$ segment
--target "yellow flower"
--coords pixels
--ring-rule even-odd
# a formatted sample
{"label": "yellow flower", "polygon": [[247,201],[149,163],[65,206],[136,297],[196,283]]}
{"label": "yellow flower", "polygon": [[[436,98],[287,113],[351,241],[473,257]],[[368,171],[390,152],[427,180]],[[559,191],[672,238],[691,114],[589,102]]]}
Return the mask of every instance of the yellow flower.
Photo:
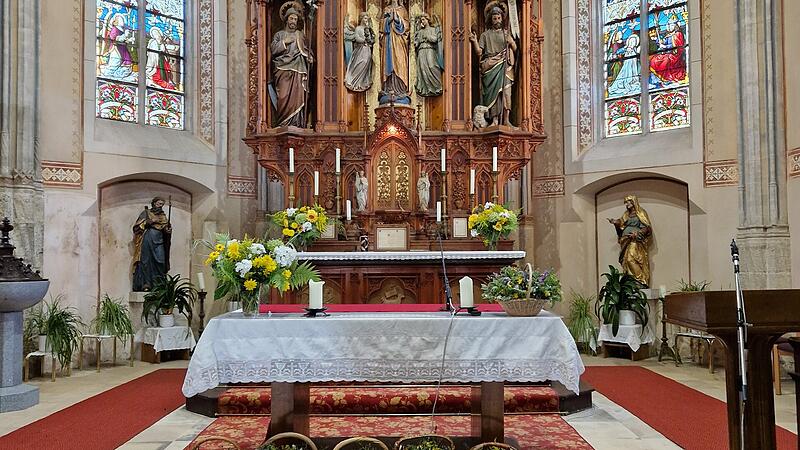
{"label": "yellow flower", "polygon": [[309,212],[308,210],[307,216],[308,220],[313,223],[317,221],[318,216],[316,212],[317,211],[311,210]]}
{"label": "yellow flower", "polygon": [[291,271],[287,269],[282,272],[283,277],[287,279],[288,279],[292,276],[292,272]]}
{"label": "yellow flower", "polygon": [[209,254],[207,259],[205,262],[206,265],[208,265],[214,262],[219,257],[219,253],[218,251],[214,251]]}
{"label": "yellow flower", "polygon": [[295,230],[298,229],[299,226],[297,222],[292,222],[291,224],[291,228]]}
{"label": "yellow flower", "polygon": [[302,207],[298,210],[301,212],[305,212],[309,209],[305,206]]}
{"label": "yellow flower", "polygon": [[474,214],[469,215],[468,224],[471,229],[478,220],[478,215]]}
{"label": "yellow flower", "polygon": [[503,226],[502,225],[500,222],[497,222],[493,227],[494,229],[498,231],[502,231]]}
{"label": "yellow flower", "polygon": [[239,242],[237,241],[230,241],[228,244],[227,253],[230,258],[234,258],[235,259],[240,257],[240,249]]}
{"label": "yellow flower", "polygon": [[217,244],[215,248],[216,251],[219,252],[223,251],[225,248],[226,247],[222,244]]}
{"label": "yellow flower", "polygon": [[283,285],[282,289],[283,291],[287,291],[289,288],[289,283],[287,282],[286,281]]}
{"label": "yellow flower", "polygon": [[277,268],[277,264],[274,260],[270,255],[263,255],[253,259],[253,267],[258,268],[263,268],[265,273],[270,273]]}
{"label": "yellow flower", "polygon": [[244,283],[244,288],[249,291],[253,290],[257,287],[258,283],[254,280],[250,279],[246,279]]}
{"label": "yellow flower", "polygon": [[291,237],[295,235],[295,231],[293,230],[288,228],[284,228],[283,230],[283,234],[289,237]]}
{"label": "yellow flower", "polygon": [[283,224],[284,227],[288,227],[289,225],[288,219],[284,219]]}

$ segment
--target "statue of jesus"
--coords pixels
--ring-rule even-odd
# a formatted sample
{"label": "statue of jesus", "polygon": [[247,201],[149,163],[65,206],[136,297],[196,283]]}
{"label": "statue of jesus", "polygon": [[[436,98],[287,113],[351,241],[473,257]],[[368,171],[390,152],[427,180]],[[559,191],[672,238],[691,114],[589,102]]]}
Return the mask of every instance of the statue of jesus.
{"label": "statue of jesus", "polygon": [[470,31],[470,38],[475,52],[480,60],[481,92],[481,105],[489,108],[488,115],[491,119],[490,126],[503,124],[511,127],[510,115],[512,102],[512,91],[514,80],[515,53],[517,49],[517,45],[508,30],[504,29],[505,10],[496,4],[488,12],[486,19],[489,28],[482,33],[479,39],[474,31]]}

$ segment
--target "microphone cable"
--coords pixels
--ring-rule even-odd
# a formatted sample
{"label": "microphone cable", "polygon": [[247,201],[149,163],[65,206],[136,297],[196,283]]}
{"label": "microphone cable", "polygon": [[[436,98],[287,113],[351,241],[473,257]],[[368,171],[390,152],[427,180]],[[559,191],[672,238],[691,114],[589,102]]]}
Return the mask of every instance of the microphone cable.
{"label": "microphone cable", "polygon": [[449,340],[456,315],[459,309],[454,307],[449,313],[450,317],[448,329],[445,337],[440,368],[440,372],[436,387],[432,408],[430,425],[430,429],[432,433],[436,434],[435,412],[439,397],[440,390],[444,375],[446,360],[446,353]]}

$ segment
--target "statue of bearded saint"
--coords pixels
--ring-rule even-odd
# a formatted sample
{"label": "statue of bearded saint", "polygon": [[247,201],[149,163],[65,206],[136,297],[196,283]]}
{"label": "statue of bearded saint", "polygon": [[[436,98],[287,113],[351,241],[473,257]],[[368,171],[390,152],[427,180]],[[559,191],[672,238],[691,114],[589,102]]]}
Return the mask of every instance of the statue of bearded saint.
{"label": "statue of bearded saint", "polygon": [[280,127],[287,126],[306,127],[307,104],[309,89],[309,75],[314,59],[307,45],[303,31],[298,27],[302,19],[301,12],[293,5],[282,10],[281,16],[284,23],[284,29],[276,32],[270,46],[274,71],[270,95],[276,112],[276,126]]}
{"label": "statue of bearded saint", "polygon": [[505,11],[499,6],[494,6],[488,12],[486,17],[487,29],[478,37],[474,31],[470,31],[470,40],[480,61],[479,66],[481,81],[481,104],[489,109],[488,116],[491,120],[489,127],[502,124],[513,128],[510,118],[514,77],[515,53],[517,49],[517,45],[510,33],[504,26]]}
{"label": "statue of bearded saint", "polygon": [[624,200],[626,210],[620,219],[607,219],[615,228],[620,246],[619,260],[624,272],[632,276],[645,287],[649,287],[650,281],[649,247],[652,240],[652,228],[650,220],[645,210],[641,208],[636,195],[627,195]]}

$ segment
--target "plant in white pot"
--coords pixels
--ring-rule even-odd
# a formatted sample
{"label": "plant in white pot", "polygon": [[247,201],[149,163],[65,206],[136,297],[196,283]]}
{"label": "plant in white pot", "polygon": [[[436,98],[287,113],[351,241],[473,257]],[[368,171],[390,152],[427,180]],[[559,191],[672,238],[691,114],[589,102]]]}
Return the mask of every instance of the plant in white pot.
{"label": "plant in white pot", "polygon": [[185,316],[190,326],[193,312],[192,306],[197,297],[197,291],[187,278],[181,278],[180,274],[172,276],[166,274],[155,279],[152,289],[144,297],[142,318],[145,323],[162,327],[169,327],[174,325],[174,310]]}
{"label": "plant in white pot", "polygon": [[595,307],[597,316],[603,323],[612,325],[612,335],[616,336],[620,325],[635,325],[637,317],[642,326],[643,331],[648,322],[649,307],[646,295],[641,290],[642,286],[634,277],[626,273],[621,272],[613,266],[609,266],[609,272],[601,275],[607,279],[605,285],[601,288],[598,300]]}
{"label": "plant in white pot", "polygon": [[36,346],[38,351],[43,352],[51,351],[47,343],[47,330],[46,328],[47,322],[42,303],[30,309],[26,317],[24,335],[26,339],[33,341]]}

